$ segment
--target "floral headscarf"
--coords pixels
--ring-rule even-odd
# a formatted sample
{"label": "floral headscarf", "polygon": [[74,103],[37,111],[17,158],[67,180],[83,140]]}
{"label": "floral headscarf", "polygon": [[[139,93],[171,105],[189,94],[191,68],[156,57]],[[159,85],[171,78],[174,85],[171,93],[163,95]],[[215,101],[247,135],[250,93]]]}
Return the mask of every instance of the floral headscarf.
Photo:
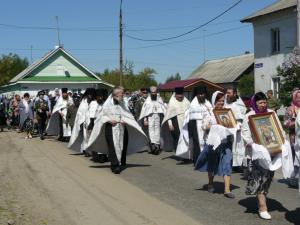
{"label": "floral headscarf", "polygon": [[300,93],[300,90],[298,89],[294,90],[294,91],[292,95],[292,104],[291,105],[295,107],[300,108],[300,104],[299,104],[296,102],[297,94]]}

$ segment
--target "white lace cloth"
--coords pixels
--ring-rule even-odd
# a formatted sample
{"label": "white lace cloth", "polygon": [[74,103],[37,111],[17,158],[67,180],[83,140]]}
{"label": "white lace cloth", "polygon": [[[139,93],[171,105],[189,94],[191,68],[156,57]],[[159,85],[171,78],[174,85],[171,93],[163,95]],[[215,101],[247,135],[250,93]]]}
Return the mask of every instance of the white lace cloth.
{"label": "white lace cloth", "polygon": [[290,144],[286,139],[285,142],[282,146],[282,151],[281,153],[276,155],[272,160],[268,150],[263,146],[254,143],[251,145],[252,149],[252,160],[259,160],[259,163],[262,167],[271,171],[274,171],[282,167],[282,170],[284,178],[290,178],[294,170],[293,163],[291,148]]}

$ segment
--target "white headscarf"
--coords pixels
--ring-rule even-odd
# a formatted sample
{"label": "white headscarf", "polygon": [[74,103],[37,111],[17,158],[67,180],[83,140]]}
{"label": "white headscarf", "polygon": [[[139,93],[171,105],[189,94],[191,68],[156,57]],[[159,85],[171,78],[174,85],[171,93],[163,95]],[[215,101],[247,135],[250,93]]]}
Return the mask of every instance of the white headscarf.
{"label": "white headscarf", "polygon": [[222,93],[224,92],[219,91],[215,91],[212,96],[211,103],[213,107],[215,107],[215,103],[217,95],[220,93],[224,94]]}

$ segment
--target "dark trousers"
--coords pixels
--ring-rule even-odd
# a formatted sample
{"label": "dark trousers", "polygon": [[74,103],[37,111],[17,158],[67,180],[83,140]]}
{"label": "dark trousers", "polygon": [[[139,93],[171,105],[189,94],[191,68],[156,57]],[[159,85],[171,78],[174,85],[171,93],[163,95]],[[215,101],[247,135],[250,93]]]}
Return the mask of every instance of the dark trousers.
{"label": "dark trousers", "polygon": [[193,141],[194,146],[193,151],[193,160],[194,164],[195,164],[197,160],[200,153],[200,144],[198,139],[197,122],[196,120],[190,120],[188,124],[189,136]]}
{"label": "dark trousers", "polygon": [[38,120],[38,132],[39,136],[43,136],[45,129],[46,125],[47,115],[45,114],[46,115],[41,115],[39,119]]}
{"label": "dark trousers", "polygon": [[59,134],[59,138],[63,138],[64,134],[63,129],[63,119],[61,115],[59,115],[59,126],[60,130]]}
{"label": "dark trousers", "polygon": [[[112,124],[108,123],[107,123],[105,127],[105,135],[108,146],[108,156],[111,163],[111,168],[113,168],[119,166],[120,163],[117,157],[114,145],[113,134],[112,128]],[[128,143],[128,132],[125,126],[124,134],[123,145],[123,149],[121,159],[121,165],[124,166],[126,165],[127,147]]]}
{"label": "dark trousers", "polygon": [[177,147],[180,134],[179,126],[178,123],[177,116],[172,118],[171,119],[174,129],[175,130],[171,131],[171,135],[173,139],[174,143],[175,150],[176,148]]}

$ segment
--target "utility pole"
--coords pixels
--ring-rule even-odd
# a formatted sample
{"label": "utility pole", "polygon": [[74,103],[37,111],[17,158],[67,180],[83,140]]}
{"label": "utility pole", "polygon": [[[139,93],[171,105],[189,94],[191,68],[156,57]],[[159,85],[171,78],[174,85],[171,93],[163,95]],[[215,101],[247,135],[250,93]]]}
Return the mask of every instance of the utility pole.
{"label": "utility pole", "polygon": [[57,31],[58,42],[58,46],[61,47],[60,36],[60,32],[59,25],[58,16],[56,16]]}
{"label": "utility pole", "polygon": [[206,40],[205,37],[206,39],[205,32],[206,30],[203,30],[203,63],[205,63],[206,59]]}
{"label": "utility pole", "polygon": [[119,22],[119,41],[120,47],[119,64],[120,80],[120,86],[122,86],[123,80],[123,31],[122,14],[122,0],[120,1],[120,5]]}
{"label": "utility pole", "polygon": [[300,47],[300,0],[297,0],[297,46]]}
{"label": "utility pole", "polygon": [[31,65],[33,62],[33,56],[32,52],[33,50],[33,46],[31,44],[30,49],[31,61]]}

